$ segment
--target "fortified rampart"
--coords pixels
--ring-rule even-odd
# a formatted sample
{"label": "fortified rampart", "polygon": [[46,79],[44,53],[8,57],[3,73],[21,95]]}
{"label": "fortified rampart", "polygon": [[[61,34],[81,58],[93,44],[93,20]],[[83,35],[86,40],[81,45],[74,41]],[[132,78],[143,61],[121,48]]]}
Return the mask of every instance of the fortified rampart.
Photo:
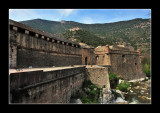
{"label": "fortified rampart", "polygon": [[82,50],[82,65],[95,65],[96,64],[95,59],[94,49],[92,48],[82,48],[81,52]]}
{"label": "fortified rampart", "polygon": [[121,76],[125,79],[132,79],[141,78],[145,76],[146,75],[142,72],[141,63],[140,54],[140,50],[136,51],[132,51],[128,48],[124,47],[112,46],[105,45],[107,46],[97,46],[99,47],[95,48],[96,62],[97,65],[110,65],[111,67],[111,73],[115,73]]}
{"label": "fortified rampart", "polygon": [[46,67],[57,66],[76,65],[81,65],[82,63],[82,55],[80,46],[78,43],[74,42],[61,38],[56,37],[53,35],[52,34],[40,31],[24,25],[14,21],[10,20],[10,30],[9,34],[10,38],[9,49],[9,54],[10,68],[28,68],[29,66],[36,67]]}
{"label": "fortified rampart", "polygon": [[108,89],[109,90],[110,90],[110,86],[109,77],[110,66],[105,67],[94,65],[89,65],[91,66],[86,66],[86,70],[88,75],[87,78],[89,80],[94,84],[99,87],[104,87]]}
{"label": "fortified rampart", "polygon": [[85,66],[76,66],[74,67],[68,67],[54,68],[41,69],[37,70],[38,69],[32,69],[31,71],[27,70],[23,70],[23,72],[12,72],[10,75],[10,102],[13,103],[69,103],[70,101],[71,96],[78,95],[76,94],[81,93],[82,88],[82,84],[84,81],[86,75],[86,71]]}
{"label": "fortified rampart", "polygon": [[[14,70],[13,68],[19,69],[17,68],[24,69],[19,71],[11,72],[9,76],[10,80],[10,99],[11,103],[69,103],[71,96],[81,92],[84,80],[89,79],[95,84],[100,87],[106,86],[106,88],[110,89],[110,85],[109,80],[108,73],[115,73],[121,76],[125,79],[133,79],[140,78],[145,76],[141,69],[140,50],[134,51],[130,49],[125,47],[113,46],[105,45],[107,46],[99,46],[96,48],[87,48],[83,47],[77,43],[72,41],[61,38],[56,37],[52,34],[46,32],[40,31],[17,22],[9,20],[9,24],[10,28],[9,33],[10,40],[9,45],[9,64],[10,70]],[[59,66],[68,66],[64,68]],[[104,67],[94,66],[99,65]],[[82,65],[80,66],[74,66],[76,65]],[[90,66],[84,66],[86,65],[92,65]],[[27,68],[33,68],[28,70]],[[41,68],[40,70],[36,68]]]}

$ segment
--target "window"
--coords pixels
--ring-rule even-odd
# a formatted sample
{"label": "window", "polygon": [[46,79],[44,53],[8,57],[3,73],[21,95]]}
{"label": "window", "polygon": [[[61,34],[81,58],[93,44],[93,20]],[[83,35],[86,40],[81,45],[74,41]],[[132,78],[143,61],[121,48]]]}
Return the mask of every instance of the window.
{"label": "window", "polygon": [[13,53],[13,48],[11,50]]}
{"label": "window", "polygon": [[126,63],[126,60],[125,55],[122,55],[122,59],[123,63]]}
{"label": "window", "polygon": [[96,56],[96,60],[100,59],[98,58],[100,57]]}
{"label": "window", "polygon": [[135,65],[136,69],[138,69],[138,66],[136,62]]}

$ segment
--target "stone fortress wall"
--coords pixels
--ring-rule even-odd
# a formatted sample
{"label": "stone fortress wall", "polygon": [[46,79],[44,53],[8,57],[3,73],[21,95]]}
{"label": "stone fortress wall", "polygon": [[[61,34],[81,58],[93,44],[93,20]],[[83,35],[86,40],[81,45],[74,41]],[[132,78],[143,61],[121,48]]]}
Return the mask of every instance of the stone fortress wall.
{"label": "stone fortress wall", "polygon": [[112,46],[107,45],[105,46],[97,46],[99,47],[95,48],[96,62],[97,65],[101,65],[103,66],[107,65],[111,66],[110,73],[115,73],[123,77],[123,78],[128,80],[140,78],[145,76],[145,75],[142,71],[140,55],[140,52],[139,48],[137,51],[130,50],[130,49],[126,47]]}
{"label": "stone fortress wall", "polygon": [[10,20],[10,25],[9,38],[10,36],[9,50],[10,68],[17,68],[15,67],[22,68],[28,68],[29,66],[36,67],[46,67],[57,66],[76,65],[81,65],[82,63],[82,55],[80,46],[78,43],[70,41],[63,39],[58,39],[55,37],[49,34],[38,31],[34,29],[24,25]]}
{"label": "stone fortress wall", "polygon": [[[115,73],[127,79],[132,79],[144,77],[146,75],[142,72],[141,67],[140,50],[136,51],[125,47],[113,46],[105,45],[107,46],[99,46],[96,48],[87,48],[83,47],[77,43],[72,41],[61,38],[56,37],[52,34],[46,32],[40,31],[17,22],[9,20],[9,28],[10,26],[9,35],[9,67],[11,70],[16,68],[21,68],[24,70],[31,68],[35,69],[35,71],[19,72],[9,74],[10,82],[10,98],[11,102],[16,103],[68,103],[72,95],[74,95],[82,90],[82,85],[84,80],[88,79],[101,88],[105,85],[110,90],[109,73]],[[66,66],[66,67],[62,69],[54,70],[56,67]],[[52,69],[49,71],[43,71],[43,68],[47,67]],[[36,71],[36,68],[42,68],[42,71]],[[75,65],[80,65],[79,67],[75,67]],[[72,68],[66,70],[67,67]],[[20,95],[19,99],[16,95]]]}
{"label": "stone fortress wall", "polygon": [[41,70],[35,70],[23,72],[19,72],[11,73],[10,76],[10,102],[13,103],[70,103],[70,98],[71,100],[72,96],[78,95],[82,90],[82,85],[84,80],[86,76],[86,71],[85,66],[75,66],[75,67],[56,69],[51,68],[46,70],[42,68]]}

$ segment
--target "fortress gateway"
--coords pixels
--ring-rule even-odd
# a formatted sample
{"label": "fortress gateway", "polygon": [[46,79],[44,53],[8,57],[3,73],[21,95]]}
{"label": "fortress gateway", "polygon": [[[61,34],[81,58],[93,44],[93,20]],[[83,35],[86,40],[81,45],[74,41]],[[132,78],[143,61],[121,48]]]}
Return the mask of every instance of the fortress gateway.
{"label": "fortress gateway", "polygon": [[[125,79],[129,80],[144,77],[145,75],[142,71],[141,67],[140,50],[135,51],[126,47],[114,46],[108,46],[110,45],[103,46],[99,46],[96,48],[89,48],[82,46],[78,43],[62,38],[56,37],[55,35],[42,31],[35,29],[15,21],[9,19],[9,63],[10,71],[9,69],[10,85],[10,102],[13,103],[69,103],[71,96],[81,92],[84,80],[89,79],[95,84],[100,87],[106,85],[106,87],[110,88],[109,82],[108,73],[115,73],[121,76]],[[19,71],[16,69],[20,69]],[[86,74],[89,73],[90,75]]]}

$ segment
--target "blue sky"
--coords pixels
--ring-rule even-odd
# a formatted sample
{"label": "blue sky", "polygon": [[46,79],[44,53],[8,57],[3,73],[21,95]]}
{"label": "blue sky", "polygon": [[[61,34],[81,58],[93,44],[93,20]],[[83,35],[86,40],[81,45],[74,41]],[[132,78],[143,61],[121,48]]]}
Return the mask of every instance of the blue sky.
{"label": "blue sky", "polygon": [[11,19],[17,21],[21,21],[35,19],[39,18],[42,19],[54,21],[59,21],[63,20],[70,21],[74,21],[87,24],[100,23],[110,23],[114,22],[121,21],[129,20],[137,18],[151,18],[151,9],[9,9],[9,19]]}

